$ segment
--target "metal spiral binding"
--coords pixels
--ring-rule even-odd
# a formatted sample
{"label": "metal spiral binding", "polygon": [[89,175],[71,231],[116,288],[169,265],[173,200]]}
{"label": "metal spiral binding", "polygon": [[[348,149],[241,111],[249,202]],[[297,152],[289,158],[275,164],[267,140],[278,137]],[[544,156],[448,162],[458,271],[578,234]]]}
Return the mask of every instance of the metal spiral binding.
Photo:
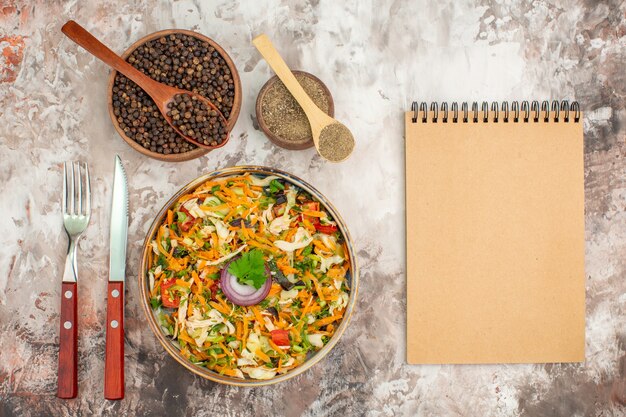
{"label": "metal spiral binding", "polygon": [[418,112],[418,103],[415,101],[413,101],[411,107],[411,111],[413,112],[412,123],[416,123],[417,122]]}
{"label": "metal spiral binding", "polygon": [[529,108],[529,104],[527,100],[523,101],[521,107],[522,111],[524,114],[523,118],[523,122],[526,123],[529,121],[529,115],[530,113]]}
{"label": "metal spiral binding", "polygon": [[550,103],[548,100],[544,100],[541,104],[541,110],[543,113],[543,121],[546,122],[550,121]]}
{"label": "metal spiral binding", "polygon": [[[579,103],[575,101],[570,104],[568,100],[559,101],[555,100],[551,102],[546,100],[542,101],[541,105],[535,100],[531,102],[524,100],[521,104],[517,101],[507,102],[491,102],[491,107],[487,101],[481,102],[481,110],[477,101],[472,102],[470,112],[468,102],[462,102],[460,108],[457,102],[452,102],[450,107],[446,101],[440,104],[432,101],[429,107],[427,102],[413,102],[411,106],[413,123],[439,123],[478,123],[482,112],[481,122],[486,123],[490,122],[489,117],[493,116],[491,122],[516,123],[549,123],[552,115],[552,122],[558,122],[562,119],[565,123],[570,121],[570,113],[573,113],[573,121],[578,124],[581,115]],[[441,108],[442,117],[438,117]]]}
{"label": "metal spiral binding", "polygon": [[532,101],[531,104],[531,110],[534,114],[533,120],[536,124],[539,120],[540,111],[539,109],[539,105],[538,101]]}
{"label": "metal spiral binding", "polygon": [[432,102],[434,103],[431,103],[430,111],[432,112],[433,116],[432,121],[433,123],[437,123],[438,119],[438,106],[436,102]]}

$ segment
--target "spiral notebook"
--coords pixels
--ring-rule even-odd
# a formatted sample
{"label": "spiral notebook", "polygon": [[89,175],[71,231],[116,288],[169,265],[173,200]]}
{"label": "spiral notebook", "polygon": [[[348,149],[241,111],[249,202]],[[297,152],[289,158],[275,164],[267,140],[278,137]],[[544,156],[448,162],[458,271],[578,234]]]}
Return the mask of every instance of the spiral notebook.
{"label": "spiral notebook", "polygon": [[506,103],[440,104],[415,103],[406,116],[407,361],[412,364],[453,363],[521,363],[576,362],[584,360],[585,299],[584,255],[584,188],[582,123],[578,103]]}

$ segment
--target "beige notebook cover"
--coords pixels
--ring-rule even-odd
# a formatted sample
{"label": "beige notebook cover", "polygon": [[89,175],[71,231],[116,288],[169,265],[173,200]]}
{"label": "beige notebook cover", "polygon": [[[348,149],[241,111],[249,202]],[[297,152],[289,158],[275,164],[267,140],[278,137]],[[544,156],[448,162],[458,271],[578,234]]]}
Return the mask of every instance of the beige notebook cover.
{"label": "beige notebook cover", "polygon": [[436,123],[431,122],[435,112],[429,112],[426,123],[420,116],[413,122],[414,112],[406,112],[407,351],[407,361],[412,364],[451,363],[503,363],[576,362],[584,360],[585,299],[584,254],[584,186],[582,121],[575,121],[572,113],[566,123],[562,111],[557,123],[553,112],[545,123],[542,112],[537,122],[532,117],[527,121],[493,122],[494,112],[485,123],[481,111],[475,123],[470,110],[469,120],[443,123],[441,111]]}

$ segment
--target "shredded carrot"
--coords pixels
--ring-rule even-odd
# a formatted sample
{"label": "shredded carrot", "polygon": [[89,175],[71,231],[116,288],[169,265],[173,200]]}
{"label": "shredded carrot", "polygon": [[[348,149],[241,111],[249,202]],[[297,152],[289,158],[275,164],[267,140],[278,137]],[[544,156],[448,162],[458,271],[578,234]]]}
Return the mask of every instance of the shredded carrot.
{"label": "shredded carrot", "polygon": [[254,240],[251,240],[247,242],[250,246],[253,246],[262,249],[266,250],[272,253],[279,253],[279,251],[262,243],[258,242]]}
{"label": "shredded carrot", "polygon": [[218,345],[220,346],[220,347],[227,355],[232,356],[233,356],[232,352],[221,342],[220,341]]}
{"label": "shredded carrot", "polygon": [[267,363],[271,362],[271,358],[267,355],[260,349],[260,348],[256,350],[255,354],[262,360]]}
{"label": "shredded carrot", "polygon": [[243,333],[242,329],[242,325],[240,321],[237,321],[235,326],[236,328],[236,338],[241,341]]}
{"label": "shredded carrot", "polygon": [[325,301],[325,299],[323,295],[323,292],[317,279],[311,274],[307,270],[307,275],[311,280],[314,284],[316,291],[321,301]]}
{"label": "shredded carrot", "polygon": [[308,312],[311,306],[311,304],[313,300],[313,298],[312,294],[309,294],[309,298],[304,307],[301,314],[301,318],[304,318],[305,316]]}
{"label": "shredded carrot", "polygon": [[319,240],[315,239],[313,242],[314,246],[324,252],[332,253],[332,250],[327,247]]}
{"label": "shredded carrot", "polygon": [[196,296],[200,303],[204,308],[208,308],[205,297],[202,295],[201,294],[197,294]]}
{"label": "shredded carrot", "polygon": [[175,284],[176,282],[176,286],[177,285],[189,288],[191,287],[191,282],[188,282],[184,280],[180,279],[176,279]]}
{"label": "shredded carrot", "polygon": [[179,338],[185,341],[190,344],[194,344],[195,346],[195,340],[190,337],[184,329],[179,332],[178,337]]}
{"label": "shredded carrot", "polygon": [[268,292],[268,297],[270,297],[274,296],[278,294],[282,291],[282,287],[279,285],[281,284],[273,283],[269,293]]}
{"label": "shredded carrot", "polygon": [[287,233],[284,238],[284,240],[289,242],[293,240],[293,236],[295,235],[297,229],[293,228],[291,228]]}
{"label": "shredded carrot", "polygon": [[333,267],[327,271],[327,276],[330,278],[337,279],[341,279],[345,277],[346,273],[345,269],[341,268]]}
{"label": "shredded carrot", "polygon": [[299,270],[290,266],[287,257],[282,258],[276,262],[276,264],[281,271],[286,275],[299,273]]}
{"label": "shredded carrot", "polygon": [[248,320],[246,315],[244,315],[243,318],[243,327],[242,346],[242,351],[245,349],[248,335]]}
{"label": "shredded carrot", "polygon": [[155,297],[157,293],[160,288],[160,283],[161,285],[162,278],[155,278],[155,282],[151,294],[152,297]]}
{"label": "shredded carrot", "polygon": [[213,301],[209,301],[209,305],[223,314],[227,316],[230,315],[230,311],[229,310],[224,308],[221,304]]}
{"label": "shredded carrot", "polygon": [[219,272],[218,266],[210,265],[205,267],[204,266],[203,271],[207,274],[214,274],[218,272]]}
{"label": "shredded carrot", "polygon": [[209,261],[214,259],[214,251],[212,250],[210,251],[199,251],[195,254],[200,258],[205,260],[209,260]]}
{"label": "shredded carrot", "polygon": [[281,355],[283,355],[286,353],[270,339],[268,339],[269,344],[272,348],[274,350]]}
{"label": "shredded carrot", "polygon": [[236,370],[225,367],[218,365],[214,365],[215,370],[222,374],[235,377],[238,376]]}
{"label": "shredded carrot", "polygon": [[247,218],[258,206],[258,202],[250,206],[250,207],[242,217],[245,218]]}
{"label": "shredded carrot", "polygon": [[191,353],[195,356],[201,360],[205,360],[209,359],[209,355],[208,355],[205,353],[196,349],[191,349]]}
{"label": "shredded carrot", "polygon": [[168,255],[169,256],[168,263],[169,263],[168,268],[176,272],[178,272],[182,270],[183,268],[177,259],[172,257]]}
{"label": "shredded carrot", "polygon": [[327,217],[326,213],[319,211],[308,210],[304,210],[303,212],[302,210],[302,214],[310,217],[319,217],[317,218]]}
{"label": "shredded carrot", "polygon": [[195,289],[193,292],[196,294],[201,294],[203,286],[202,287],[202,282],[199,277],[196,271],[192,271],[192,276],[193,280],[196,285]]}
{"label": "shredded carrot", "polygon": [[229,311],[228,315],[229,313],[230,315],[230,308],[226,302],[223,299],[217,295],[216,294],[215,298],[226,311]]}
{"label": "shredded carrot", "polygon": [[302,222],[304,226],[309,232],[314,233],[316,230],[314,226],[306,219],[303,219]]}
{"label": "shredded carrot", "polygon": [[335,316],[330,316],[316,321],[315,324],[315,325],[319,327],[329,324],[342,318],[342,315],[333,315]]}
{"label": "shredded carrot", "polygon": [[250,308],[254,315],[256,320],[262,328],[265,328],[265,323],[258,309],[254,306],[253,306],[251,307]]}

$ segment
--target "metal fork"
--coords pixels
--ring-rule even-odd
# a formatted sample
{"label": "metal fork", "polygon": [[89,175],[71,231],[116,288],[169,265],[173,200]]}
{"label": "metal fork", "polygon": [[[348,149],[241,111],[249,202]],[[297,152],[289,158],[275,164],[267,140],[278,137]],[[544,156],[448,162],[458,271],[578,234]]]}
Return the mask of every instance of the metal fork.
{"label": "metal fork", "polygon": [[[62,206],[64,227],[69,239],[69,244],[64,273],[63,278],[63,282],[77,282],[77,244],[88,224],[90,219],[91,201],[89,170],[86,163],[81,164],[72,162],[68,173],[68,164],[67,161],[64,165],[63,192],[63,199]],[[83,181],[85,184],[85,189],[83,192]],[[68,175],[69,173],[69,185],[68,182]]]}
{"label": "metal fork", "polygon": [[65,162],[64,167],[62,208],[64,227],[69,239],[68,249],[63,277],[61,299],[61,313],[59,345],[58,387],[57,394],[58,398],[75,398],[77,394],[77,265],[77,245],[79,240],[89,223],[91,207],[91,195],[89,171],[86,163]]}

